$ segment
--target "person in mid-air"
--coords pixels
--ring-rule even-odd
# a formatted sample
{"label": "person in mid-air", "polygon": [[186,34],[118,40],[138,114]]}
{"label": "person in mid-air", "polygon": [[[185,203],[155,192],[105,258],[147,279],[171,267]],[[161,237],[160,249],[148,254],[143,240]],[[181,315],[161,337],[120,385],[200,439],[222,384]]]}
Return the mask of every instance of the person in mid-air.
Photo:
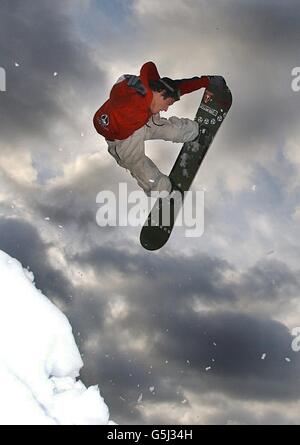
{"label": "person in mid-air", "polygon": [[180,143],[196,140],[199,132],[198,122],[185,118],[172,117],[168,119],[160,117],[160,111],[167,111],[169,107],[183,95],[211,85],[219,86],[225,83],[222,76],[208,76],[194,77],[189,79],[173,80],[167,77],[161,78],[156,67],[153,62],[147,62],[142,66],[139,76],[126,74],[121,76],[113,86],[108,100],[95,113],[93,121],[96,131],[105,138],[108,145],[108,150],[120,166],[128,170],[148,196],[153,191],[172,193],[172,185],[169,177],[163,174],[149,157],[145,155],[145,140],[160,139]]}

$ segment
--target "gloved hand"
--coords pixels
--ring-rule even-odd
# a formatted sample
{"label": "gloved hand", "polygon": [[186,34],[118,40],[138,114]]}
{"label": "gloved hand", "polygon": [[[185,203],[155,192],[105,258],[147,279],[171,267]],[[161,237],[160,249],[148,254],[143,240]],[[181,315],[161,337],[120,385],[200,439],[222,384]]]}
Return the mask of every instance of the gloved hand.
{"label": "gloved hand", "polygon": [[221,89],[225,88],[226,84],[225,79],[221,76],[208,76],[210,81],[210,85],[219,89]]}
{"label": "gloved hand", "polygon": [[128,86],[133,88],[140,94],[144,96],[146,95],[147,91],[146,87],[143,84],[138,76],[134,75],[127,74],[124,76],[127,81]]}

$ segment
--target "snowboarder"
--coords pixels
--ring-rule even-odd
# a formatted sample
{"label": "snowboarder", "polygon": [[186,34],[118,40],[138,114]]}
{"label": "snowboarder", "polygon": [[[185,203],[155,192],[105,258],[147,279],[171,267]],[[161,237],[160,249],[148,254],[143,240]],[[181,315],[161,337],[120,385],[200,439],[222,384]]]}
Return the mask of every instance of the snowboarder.
{"label": "snowboarder", "polygon": [[172,193],[172,185],[169,177],[161,172],[151,159],[145,155],[145,140],[158,139],[180,143],[184,143],[197,139],[199,132],[199,126],[196,121],[185,118],[171,117],[167,119],[160,116],[160,111],[166,111],[183,95],[211,85],[221,85],[226,84],[222,76],[204,76],[187,79],[175,80],[165,77],[161,78],[156,67],[153,62],[147,62],[142,66],[139,76],[127,74],[122,75],[113,86],[108,100],[103,104],[95,114],[93,121],[96,131],[105,138],[108,145],[108,151],[115,159],[120,166],[128,170],[148,196],[153,191]]}

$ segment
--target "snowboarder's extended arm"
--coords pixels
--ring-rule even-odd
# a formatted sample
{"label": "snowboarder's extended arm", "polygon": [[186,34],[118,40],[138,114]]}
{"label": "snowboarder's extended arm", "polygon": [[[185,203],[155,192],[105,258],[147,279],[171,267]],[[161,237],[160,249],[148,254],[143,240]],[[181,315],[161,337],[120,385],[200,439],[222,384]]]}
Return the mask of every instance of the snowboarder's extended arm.
{"label": "snowboarder's extended arm", "polygon": [[206,88],[210,85],[210,81],[208,76],[203,76],[201,77],[195,77],[188,79],[174,80],[179,84],[180,94],[181,96],[197,90],[201,88]]}
{"label": "snowboarder's extended arm", "polygon": [[[185,79],[175,80],[178,82],[180,90],[180,94],[183,95],[199,89],[205,87],[205,88],[209,85],[210,81],[208,76],[203,76],[201,77],[194,77],[189,79]],[[140,71],[140,78],[143,84],[147,87],[149,86],[149,80],[159,80],[160,76],[154,62],[149,61],[143,65]]]}

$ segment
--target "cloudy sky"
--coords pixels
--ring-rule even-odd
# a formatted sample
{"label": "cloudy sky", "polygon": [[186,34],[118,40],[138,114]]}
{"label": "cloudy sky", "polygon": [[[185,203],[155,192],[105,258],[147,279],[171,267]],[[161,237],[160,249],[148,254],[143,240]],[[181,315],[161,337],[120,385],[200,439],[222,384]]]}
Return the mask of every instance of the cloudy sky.
{"label": "cloudy sky", "polygon": [[[297,0],[229,0],[225,2],[220,0],[145,0],[2,0],[0,8],[0,65],[6,71],[6,91],[0,92],[0,248],[15,257],[34,272],[37,286],[57,304],[70,319],[85,365],[82,377],[87,385],[98,383],[113,418],[117,423],[162,424],[266,424],[300,424],[300,353],[291,348],[293,328],[300,326],[299,280],[300,164],[299,145],[300,93],[291,88],[293,68],[299,66],[300,10]],[[92,120],[94,113],[107,98],[112,85],[122,73],[138,74],[142,64],[150,60],[155,62],[162,76],[182,78],[205,74],[222,74],[233,92],[233,105],[205,160],[193,185],[193,190],[205,190],[205,231],[201,238],[185,238],[184,227],[176,227],[167,245],[158,252],[147,252],[139,245],[139,227],[98,227],[96,195],[103,190],[118,191],[119,182],[127,182],[129,192],[139,189],[132,177],[108,155],[105,141],[94,130]],[[180,144],[154,141],[147,143],[147,153],[167,174],[180,150]],[[164,115],[193,118],[202,96],[203,90],[185,96]]]}

